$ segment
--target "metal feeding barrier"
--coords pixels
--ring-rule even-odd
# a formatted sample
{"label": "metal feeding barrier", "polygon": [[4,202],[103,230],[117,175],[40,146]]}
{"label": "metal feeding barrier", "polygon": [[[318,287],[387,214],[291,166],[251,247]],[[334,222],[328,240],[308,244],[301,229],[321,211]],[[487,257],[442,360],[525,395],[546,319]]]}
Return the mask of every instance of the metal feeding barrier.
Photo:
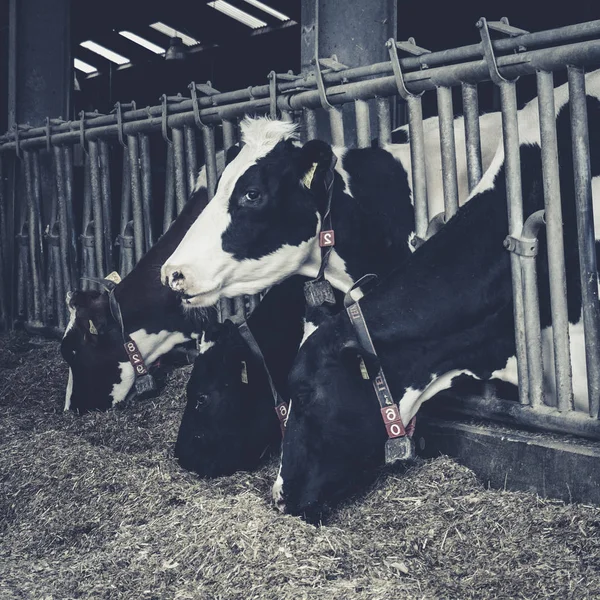
{"label": "metal feeding barrier", "polygon": [[[18,127],[0,138],[0,280],[4,283],[0,297],[0,318],[5,327],[19,321],[32,330],[59,335],[66,325],[65,294],[80,285],[81,277],[99,277],[117,268],[124,277],[182,210],[195,184],[199,165],[205,163],[210,200],[218,180],[217,149],[226,151],[238,140],[238,120],[249,113],[302,121],[304,140],[318,137],[318,112],[327,114],[332,143],[368,147],[372,140],[371,124],[376,124],[379,145],[391,142],[392,114],[389,98],[395,96],[405,103],[410,135],[417,246],[458,210],[457,159],[455,154],[453,88],[460,87],[465,130],[468,186],[471,191],[482,177],[478,85],[491,80],[499,90],[502,118],[509,229],[505,245],[511,256],[520,403],[510,402],[494,397],[456,398],[452,405],[460,413],[599,439],[600,362],[598,290],[584,70],[600,67],[600,20],[536,33],[525,32],[502,21],[492,23],[482,19],[477,23],[481,43],[433,53],[409,42],[386,41],[390,61],[349,69],[333,58],[321,58],[316,48],[313,72],[303,75],[269,73],[269,83],[220,94],[210,83],[189,85],[190,97],[162,95],[159,105],[138,110],[135,103],[117,104],[112,114],[82,113],[76,122],[48,119],[45,127]],[[589,412],[574,411],[570,357],[555,115],[553,71],[568,71],[582,299],[589,395]],[[540,119],[545,209],[524,221],[517,119],[517,79],[522,76],[536,77]],[[536,267],[537,231],[546,226],[555,366],[558,406],[549,406],[544,397]],[[435,91],[437,99],[443,178],[444,213],[429,215],[422,99]],[[221,318],[252,311],[259,296],[222,301]],[[343,105],[351,105],[355,123],[355,137],[345,126]],[[506,37],[491,40],[490,29]],[[44,185],[43,172],[49,173],[50,185]],[[82,287],[95,285],[84,280]]]}

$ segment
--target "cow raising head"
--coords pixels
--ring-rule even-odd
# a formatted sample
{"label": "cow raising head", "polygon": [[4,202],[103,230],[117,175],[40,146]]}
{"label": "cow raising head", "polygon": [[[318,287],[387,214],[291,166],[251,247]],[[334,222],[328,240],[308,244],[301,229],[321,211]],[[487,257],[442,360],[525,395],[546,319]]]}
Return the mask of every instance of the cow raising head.
{"label": "cow raising head", "polygon": [[320,258],[315,241],[320,220],[319,215],[326,203],[325,177],[331,165],[332,151],[330,145],[314,140],[302,146],[295,138],[295,126],[289,123],[259,118],[245,120],[242,124],[243,147],[237,156],[225,169],[219,182],[216,195],[191,227],[178,247],[162,267],[161,274],[163,282],[181,295],[188,307],[213,305],[221,298],[256,293],[283,280],[294,273],[314,274],[314,261]]}
{"label": "cow raising head", "polygon": [[134,381],[134,374],[123,345],[122,332],[110,312],[108,294],[95,291],[75,291],[67,295],[67,304],[70,314],[70,319],[61,343],[61,354],[69,366],[69,377],[65,400],[65,410],[70,409],[83,412],[93,409],[108,409],[114,404],[124,400]]}

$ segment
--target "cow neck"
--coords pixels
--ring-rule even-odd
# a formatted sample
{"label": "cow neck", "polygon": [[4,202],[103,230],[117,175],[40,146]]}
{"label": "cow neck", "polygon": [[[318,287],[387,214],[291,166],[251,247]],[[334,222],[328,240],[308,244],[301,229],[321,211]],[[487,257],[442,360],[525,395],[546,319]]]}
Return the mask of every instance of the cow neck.
{"label": "cow neck", "polygon": [[313,280],[306,282],[304,288],[305,298],[308,305],[313,307],[325,304],[331,305],[335,305],[336,301],[331,284],[326,280],[324,275],[328,264],[330,255],[335,245],[335,234],[332,223],[331,208],[335,177],[335,166],[338,158],[333,153],[330,164],[324,178],[325,191],[327,200],[325,210],[322,216],[319,234],[319,242],[321,257],[320,265],[317,277]]}
{"label": "cow neck", "polygon": [[[399,408],[394,399],[381,366],[372,381],[373,388],[380,406],[380,410],[388,437],[385,447],[385,464],[392,464],[398,461],[410,459],[414,456],[414,448],[411,438],[414,431],[416,417],[415,416],[405,428],[400,415]],[[344,299],[344,306],[362,347],[372,354],[377,355],[372,339],[358,300],[354,299],[351,295],[352,291],[376,280],[377,276],[373,274],[367,274],[359,279],[347,293]],[[362,377],[369,378],[365,368]]]}
{"label": "cow neck", "polygon": [[251,331],[245,319],[233,317],[231,320],[237,327],[242,337],[251,351],[262,366],[267,377],[275,405],[274,407],[280,423],[281,431],[283,438],[286,423],[289,412],[288,404],[282,399],[275,385],[262,352],[259,345]]}
{"label": "cow neck", "polygon": [[157,388],[154,379],[146,367],[142,354],[137,346],[136,342],[126,333],[120,305],[116,298],[115,291],[118,285],[108,279],[85,277],[81,278],[83,279],[94,282],[102,286],[108,294],[109,306],[112,315],[119,327],[125,350],[129,361],[133,368],[135,379],[135,384],[136,392],[140,395],[144,393],[153,391]]}

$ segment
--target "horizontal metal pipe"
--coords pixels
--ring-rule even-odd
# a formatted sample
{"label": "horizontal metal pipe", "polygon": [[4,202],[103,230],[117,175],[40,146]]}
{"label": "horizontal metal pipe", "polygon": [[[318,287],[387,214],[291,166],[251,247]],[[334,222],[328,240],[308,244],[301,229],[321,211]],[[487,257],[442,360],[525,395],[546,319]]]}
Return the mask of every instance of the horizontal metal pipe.
{"label": "horizontal metal pipe", "polygon": [[[567,64],[585,65],[596,64],[600,58],[600,39],[561,47],[509,55],[498,58],[497,62],[503,76],[509,79],[532,73],[539,69],[550,70],[563,67]],[[488,67],[485,60],[476,61],[412,72],[405,75],[405,83],[412,94],[442,86],[448,87],[465,82],[481,82],[490,80]],[[394,76],[385,76],[374,79],[334,86],[327,89],[327,100],[334,105],[347,103],[359,99],[390,96],[397,94],[397,86]],[[201,111],[201,118],[208,123],[217,123],[221,120],[242,116],[248,112],[265,113],[269,111],[269,98],[254,100]],[[279,110],[299,110],[303,108],[320,108],[321,102],[318,91],[305,91],[289,96],[278,96],[277,101]],[[162,124],[161,117],[151,118],[144,111],[144,118],[137,121],[124,122],[123,131],[128,134],[144,132],[160,131]],[[85,129],[85,137],[89,140],[105,137],[118,136],[117,124]],[[168,118],[168,126],[177,128],[194,123],[194,114],[190,107],[189,111],[170,114]],[[80,131],[69,131],[52,135],[52,143],[79,143]],[[21,148],[42,147],[46,142],[45,129],[40,136],[21,140]],[[15,150],[15,142],[11,141],[0,145],[0,151]]]}
{"label": "horizontal metal pipe", "polygon": [[[525,47],[529,50],[547,45],[568,44],[600,36],[600,20],[599,20],[538,32],[526,34],[516,37],[493,40],[492,45],[500,66],[506,57],[499,54],[505,53],[509,56],[521,47]],[[469,61],[480,58],[483,54],[482,45],[480,43],[417,56],[412,56],[399,59],[405,77],[410,78],[409,70],[421,71],[425,66],[431,68],[450,63]],[[198,98],[200,108],[215,110],[222,105],[260,98],[269,102],[269,84]],[[393,73],[389,60],[371,65],[331,72],[323,74],[324,83],[330,88],[332,84]],[[122,112],[122,118],[125,126],[129,121],[156,118],[160,121],[162,106],[154,106],[147,109],[142,109]],[[316,89],[315,77],[307,75],[291,82],[282,82],[277,85],[278,94],[300,89]],[[86,119],[85,130],[110,125],[116,125],[116,115],[106,115]],[[78,137],[80,126],[79,120],[51,127],[51,135],[75,130]],[[192,111],[192,100],[185,100],[169,107],[169,113],[175,115],[179,113]],[[47,129],[40,127],[19,133],[19,137],[24,141],[35,137],[45,137]],[[10,133],[5,136],[12,140],[14,134]],[[278,96],[278,109],[283,110]]]}

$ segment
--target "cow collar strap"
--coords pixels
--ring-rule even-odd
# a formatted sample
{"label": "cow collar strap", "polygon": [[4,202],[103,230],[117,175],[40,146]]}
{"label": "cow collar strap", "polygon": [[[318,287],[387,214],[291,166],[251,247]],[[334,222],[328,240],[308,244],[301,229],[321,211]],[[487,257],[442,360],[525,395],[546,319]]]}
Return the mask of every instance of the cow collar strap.
{"label": "cow collar strap", "polygon": [[331,284],[325,279],[324,274],[331,253],[335,244],[335,234],[332,223],[331,214],[331,207],[333,192],[333,187],[335,176],[334,170],[337,162],[337,158],[333,153],[331,161],[325,176],[325,189],[327,196],[327,200],[326,209],[323,215],[319,235],[319,244],[321,252],[321,261],[319,270],[316,279],[309,281],[304,284],[304,292],[306,301],[308,305],[314,307],[326,304],[333,306],[336,302]]}
{"label": "cow collar strap", "polygon": [[[414,428],[415,416],[405,429],[400,416],[399,408],[395,403],[384,373],[381,367],[372,382],[380,406],[380,410],[386,429],[388,437],[385,447],[385,464],[392,464],[398,461],[414,458],[414,445],[411,439]],[[377,276],[372,274],[368,274],[359,279],[347,293],[344,300],[344,304],[351,323],[354,328],[360,343],[364,349],[376,355],[375,349],[362,311],[358,300],[354,300],[351,295],[352,291],[367,283],[373,283]]]}
{"label": "cow collar strap", "polygon": [[280,422],[281,432],[283,437],[287,420],[289,413],[289,409],[288,405],[281,397],[277,390],[259,345],[251,331],[245,319],[234,317],[230,319],[237,327],[244,340],[254,355],[262,365],[270,386],[275,406],[274,408]]}
{"label": "cow collar strap", "polygon": [[133,339],[125,333],[125,329],[121,309],[114,292],[117,286],[117,284],[109,279],[101,278],[83,277],[81,278],[101,285],[108,294],[109,304],[110,310],[113,317],[119,326],[121,333],[124,348],[134,371],[136,391],[139,395],[156,390],[156,384],[153,377],[149,372],[145,364],[142,354]]}

